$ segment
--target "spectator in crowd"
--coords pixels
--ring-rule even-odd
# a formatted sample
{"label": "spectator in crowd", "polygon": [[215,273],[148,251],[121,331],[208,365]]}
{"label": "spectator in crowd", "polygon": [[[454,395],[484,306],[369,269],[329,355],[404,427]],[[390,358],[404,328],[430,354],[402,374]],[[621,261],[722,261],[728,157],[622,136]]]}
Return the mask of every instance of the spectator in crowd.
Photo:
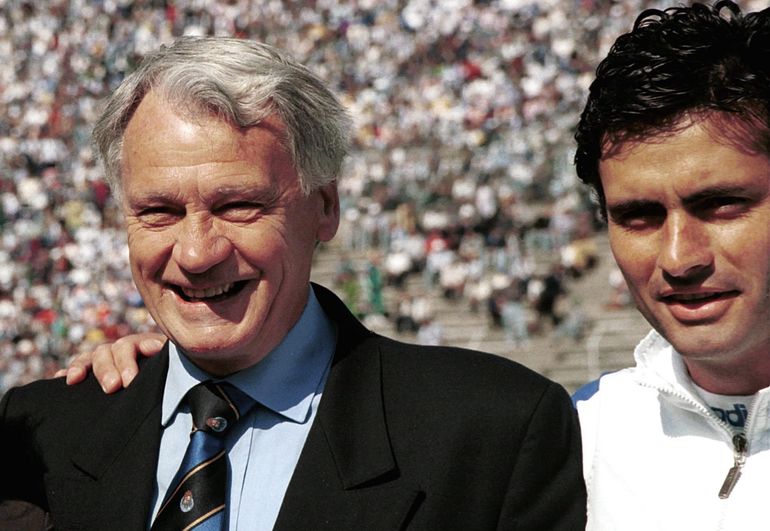
{"label": "spectator in crowd", "polygon": [[770,466],[770,148],[770,9],[743,13],[734,2],[723,0],[710,7],[703,4],[642,12],[630,33],[620,36],[599,68],[577,131],[577,168],[579,177],[594,188],[607,221],[611,248],[635,303],[654,329],[635,349],[636,367],[604,376],[575,395],[582,427],[590,531],[762,529],[767,525],[763,506]]}
{"label": "spectator in crowd", "polygon": [[361,309],[361,304],[360,300],[361,292],[361,284],[358,272],[352,260],[346,254],[340,257],[340,261],[337,268],[334,280],[334,286],[338,289],[343,301],[351,312],[360,317]]}
{"label": "spectator in crowd", "polygon": [[548,322],[553,330],[558,326],[561,321],[562,317],[557,309],[557,304],[561,297],[565,292],[563,285],[563,272],[561,266],[555,265],[550,268],[549,272],[540,279],[540,287],[536,294],[534,307],[538,316],[537,327],[542,334]]}
{"label": "spectator in crowd", "polygon": [[421,345],[432,346],[437,346],[444,345],[445,343],[443,326],[437,321],[432,313],[428,313],[419,322],[417,333],[417,343]]}
{"label": "spectator in crowd", "polygon": [[498,306],[500,310],[502,325],[504,329],[506,341],[514,347],[528,346],[529,341],[529,328],[525,302],[525,295],[524,288],[521,282],[514,281],[507,289],[500,292]]}
{"label": "spectator in crowd", "polygon": [[399,334],[408,333],[415,333],[418,329],[418,324],[414,317],[413,311],[414,307],[414,297],[408,292],[404,290],[399,292],[399,296],[394,314],[395,318],[394,318],[396,330]]}
{"label": "spectator in crowd", "polygon": [[383,274],[381,266],[382,259],[378,252],[374,251],[369,253],[369,258],[366,267],[366,281],[368,301],[368,313],[383,315],[387,314],[383,293],[384,285]]}
{"label": "spectator in crowd", "polygon": [[396,287],[398,289],[403,289],[409,274],[413,272],[415,266],[411,256],[400,244],[395,244],[388,253],[384,261],[384,271],[387,285]]}

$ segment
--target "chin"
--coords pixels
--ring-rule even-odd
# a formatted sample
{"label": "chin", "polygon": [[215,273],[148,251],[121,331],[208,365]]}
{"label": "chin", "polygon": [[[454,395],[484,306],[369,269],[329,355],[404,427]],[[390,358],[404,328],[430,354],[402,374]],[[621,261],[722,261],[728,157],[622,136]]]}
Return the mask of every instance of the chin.
{"label": "chin", "polygon": [[244,349],[241,342],[235,343],[224,341],[219,341],[214,340],[210,341],[200,342],[175,343],[182,348],[187,355],[210,359],[219,359],[231,357],[235,353]]}
{"label": "chin", "polygon": [[741,346],[730,337],[715,330],[693,330],[684,337],[676,334],[666,337],[679,354],[688,359],[707,359],[724,358],[729,357],[733,353],[741,350]]}

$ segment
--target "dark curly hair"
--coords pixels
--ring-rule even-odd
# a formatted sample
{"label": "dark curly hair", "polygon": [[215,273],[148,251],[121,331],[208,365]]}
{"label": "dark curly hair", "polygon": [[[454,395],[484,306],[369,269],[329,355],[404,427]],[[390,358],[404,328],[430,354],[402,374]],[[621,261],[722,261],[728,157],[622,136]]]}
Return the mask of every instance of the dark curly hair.
{"label": "dark curly hair", "polygon": [[600,159],[611,149],[627,141],[638,140],[674,131],[686,115],[720,117],[720,130],[751,150],[770,155],[770,8],[754,13],[743,13],[731,0],[723,0],[711,6],[696,3],[689,7],[676,7],[663,10],[652,9],[642,12],[636,20],[632,31],[619,37],[597,69],[595,81],[591,85],[587,103],[581,115],[576,134],[577,146],[575,161],[578,177],[594,189],[604,217],[606,204],[598,169]]}

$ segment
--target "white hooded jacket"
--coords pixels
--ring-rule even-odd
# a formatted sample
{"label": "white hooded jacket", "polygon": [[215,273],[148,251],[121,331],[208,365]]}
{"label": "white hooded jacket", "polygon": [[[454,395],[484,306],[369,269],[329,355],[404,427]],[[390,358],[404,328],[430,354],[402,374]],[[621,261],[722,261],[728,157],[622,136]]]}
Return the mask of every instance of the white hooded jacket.
{"label": "white hooded jacket", "polygon": [[[770,530],[770,519],[764,505],[770,503],[770,387],[759,391],[750,404],[742,439],[703,402],[690,379],[681,357],[665,339],[653,331],[637,347],[634,354],[637,366],[604,376],[598,380],[598,390],[588,398],[576,392],[576,401],[583,437],[584,472],[588,491],[588,531],[735,531]],[[728,474],[734,467],[741,470],[728,496],[719,498]]]}

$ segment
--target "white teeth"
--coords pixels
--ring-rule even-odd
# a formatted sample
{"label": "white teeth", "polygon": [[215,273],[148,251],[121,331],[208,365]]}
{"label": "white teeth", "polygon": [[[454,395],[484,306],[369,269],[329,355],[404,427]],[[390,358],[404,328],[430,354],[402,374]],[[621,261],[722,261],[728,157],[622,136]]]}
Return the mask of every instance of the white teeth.
{"label": "white teeth", "polygon": [[233,287],[234,283],[230,283],[222,286],[203,289],[197,289],[181,288],[181,291],[188,297],[192,299],[200,299],[214,297],[227,292]]}

